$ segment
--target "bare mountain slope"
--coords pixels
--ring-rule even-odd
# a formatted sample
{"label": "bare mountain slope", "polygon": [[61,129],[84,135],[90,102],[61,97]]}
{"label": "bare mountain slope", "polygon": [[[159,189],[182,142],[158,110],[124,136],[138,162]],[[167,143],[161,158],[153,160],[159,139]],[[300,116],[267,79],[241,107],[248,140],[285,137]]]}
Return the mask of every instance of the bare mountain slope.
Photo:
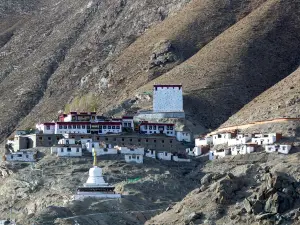
{"label": "bare mountain slope", "polygon": [[300,118],[300,70],[299,67],[296,71],[266,91],[254,99],[237,113],[231,117],[221,126],[230,126],[238,124],[243,124],[250,123],[255,121],[259,121],[279,118],[284,117],[291,118],[296,117]]}

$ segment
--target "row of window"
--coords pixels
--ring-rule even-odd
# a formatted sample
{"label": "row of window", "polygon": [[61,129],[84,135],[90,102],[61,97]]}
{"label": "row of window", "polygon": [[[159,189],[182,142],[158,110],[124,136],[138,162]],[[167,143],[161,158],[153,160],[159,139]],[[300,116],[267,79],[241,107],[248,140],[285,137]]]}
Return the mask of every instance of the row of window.
{"label": "row of window", "polygon": [[[67,152],[71,152],[72,151],[71,148],[67,148]],[[60,152],[64,152],[64,148],[61,148]],[[80,151],[79,148],[76,148],[76,152],[79,152]]]}
{"label": "row of window", "polygon": [[[89,125],[63,125],[65,126],[59,125],[59,129],[91,129],[91,126]],[[109,126],[104,125],[100,125],[99,128],[100,129],[120,129],[120,126],[113,126],[107,125]],[[98,126],[92,126],[92,129],[98,129]],[[47,126],[46,129],[49,130],[50,130],[50,126]]]}
{"label": "row of window", "polygon": [[[155,125],[146,125],[144,126],[147,131],[147,129],[152,130],[157,130],[157,126]],[[172,126],[167,126],[167,130],[172,130],[175,128]],[[164,126],[158,126],[158,130],[164,130]]]}

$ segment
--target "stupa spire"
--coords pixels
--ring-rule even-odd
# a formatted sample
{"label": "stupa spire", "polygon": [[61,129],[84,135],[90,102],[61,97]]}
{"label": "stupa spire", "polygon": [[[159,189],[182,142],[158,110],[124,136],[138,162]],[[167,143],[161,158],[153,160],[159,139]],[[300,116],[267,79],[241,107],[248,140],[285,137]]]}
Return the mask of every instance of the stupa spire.
{"label": "stupa spire", "polygon": [[95,149],[93,148],[92,150],[94,159],[93,164],[93,166],[97,166],[97,157]]}

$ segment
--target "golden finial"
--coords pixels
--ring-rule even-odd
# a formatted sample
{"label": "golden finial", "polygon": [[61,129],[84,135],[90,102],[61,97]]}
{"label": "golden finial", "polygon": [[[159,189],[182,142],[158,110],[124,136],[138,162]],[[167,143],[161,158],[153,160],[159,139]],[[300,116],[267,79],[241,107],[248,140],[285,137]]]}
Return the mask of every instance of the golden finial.
{"label": "golden finial", "polygon": [[93,166],[97,166],[97,155],[95,150],[93,147],[92,151],[94,158]]}

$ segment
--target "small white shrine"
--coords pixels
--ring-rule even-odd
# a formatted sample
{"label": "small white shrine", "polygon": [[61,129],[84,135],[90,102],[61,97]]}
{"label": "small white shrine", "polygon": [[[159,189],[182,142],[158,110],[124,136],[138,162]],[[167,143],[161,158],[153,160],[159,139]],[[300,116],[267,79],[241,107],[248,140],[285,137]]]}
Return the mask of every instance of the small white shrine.
{"label": "small white shrine", "polygon": [[96,166],[97,164],[97,160],[96,153],[95,151],[93,152],[94,156],[94,160],[93,167],[89,169],[89,176],[86,182],[87,183],[84,183],[83,187],[79,187],[77,190],[77,194],[74,196],[74,200],[80,200],[88,197],[97,198],[121,198],[121,194],[115,193],[114,189],[116,188],[106,183],[102,175],[102,169]]}

